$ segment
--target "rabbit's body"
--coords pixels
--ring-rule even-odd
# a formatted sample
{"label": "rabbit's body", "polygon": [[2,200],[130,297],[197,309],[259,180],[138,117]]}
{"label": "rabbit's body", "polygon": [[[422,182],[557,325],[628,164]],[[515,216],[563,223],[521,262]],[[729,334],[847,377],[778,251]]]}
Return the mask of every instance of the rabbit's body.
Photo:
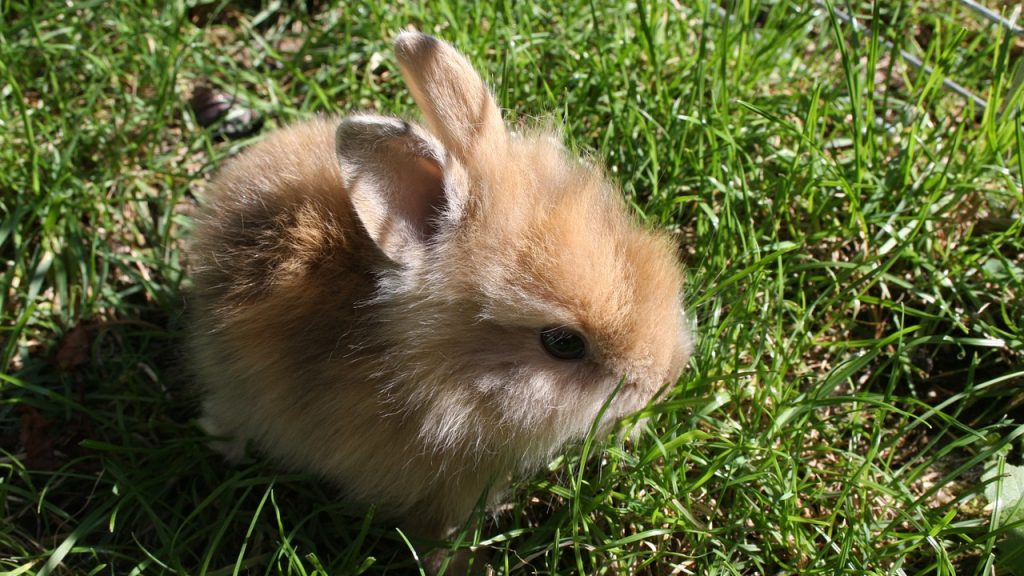
{"label": "rabbit's body", "polygon": [[344,487],[347,494],[428,534],[441,535],[467,518],[482,496],[490,504],[510,477],[535,470],[566,444],[584,438],[608,398],[621,386],[602,419],[603,429],[651,400],[657,390],[678,378],[690,348],[680,302],[681,277],[670,241],[635,226],[618,195],[597,170],[569,157],[553,134],[508,135],[490,95],[468,63],[450,47],[426,36],[406,33],[395,43],[405,76],[430,123],[431,131],[396,119],[371,116],[321,118],[277,132],[228,164],[217,178],[197,222],[191,252],[195,290],[193,352],[203,392],[204,422],[213,433],[234,439],[234,450],[248,442],[294,467],[314,471]]}

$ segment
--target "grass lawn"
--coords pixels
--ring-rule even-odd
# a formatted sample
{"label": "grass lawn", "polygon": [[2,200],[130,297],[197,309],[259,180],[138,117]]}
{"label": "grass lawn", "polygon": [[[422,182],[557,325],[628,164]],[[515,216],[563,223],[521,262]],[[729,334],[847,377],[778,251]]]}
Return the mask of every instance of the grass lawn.
{"label": "grass lawn", "polygon": [[[409,574],[418,568],[399,532],[340,500],[333,488],[254,458],[232,467],[209,450],[197,425],[182,350],[189,282],[183,250],[191,212],[220,163],[272,128],[321,112],[371,111],[415,114],[389,46],[395,32],[409,25],[445,38],[463,50],[490,81],[501,105],[523,121],[553,117],[572,146],[601,161],[649,225],[674,230],[688,275],[687,299],[700,333],[695,356],[665,403],[650,408],[635,441],[574,448],[543,473],[520,484],[508,505],[462,542],[485,547],[498,574],[1024,574],[1024,117],[1013,77],[1024,78],[1024,41],[948,0],[843,3],[870,31],[811,1],[736,0],[724,14],[702,1],[406,3],[178,2],[0,2],[0,574]],[[187,99],[202,84],[241,96],[267,123],[249,140],[222,140],[200,126]],[[987,103],[971,103],[941,86],[953,78]],[[896,55],[900,49],[922,59],[930,71],[918,72]],[[987,3],[1008,12],[1016,1]]]}

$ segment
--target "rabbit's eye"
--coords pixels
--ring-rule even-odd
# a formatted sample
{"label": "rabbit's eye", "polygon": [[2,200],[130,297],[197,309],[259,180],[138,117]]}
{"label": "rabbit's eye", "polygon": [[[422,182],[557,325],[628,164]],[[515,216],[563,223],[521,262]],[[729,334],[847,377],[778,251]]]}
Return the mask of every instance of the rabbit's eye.
{"label": "rabbit's eye", "polygon": [[561,360],[575,360],[582,359],[586,354],[586,343],[582,335],[574,330],[562,327],[553,327],[542,330],[540,334],[541,342],[545,350],[554,357]]}

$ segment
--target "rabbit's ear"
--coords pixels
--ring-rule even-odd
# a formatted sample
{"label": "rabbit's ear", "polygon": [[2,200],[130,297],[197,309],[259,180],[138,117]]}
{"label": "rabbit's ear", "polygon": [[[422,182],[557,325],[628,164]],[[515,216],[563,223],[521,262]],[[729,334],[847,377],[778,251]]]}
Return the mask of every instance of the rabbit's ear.
{"label": "rabbit's ear", "polygon": [[419,106],[425,115],[430,129],[459,160],[470,165],[474,153],[480,149],[497,145],[506,138],[506,130],[496,103],[480,76],[466,59],[451,46],[433,37],[416,32],[402,32],[395,40],[395,52],[405,80]]}
{"label": "rabbit's ear", "polygon": [[436,235],[438,229],[462,204],[456,190],[462,188],[451,181],[446,183],[444,152],[439,143],[421,128],[398,119],[366,115],[345,117],[336,131],[336,149],[344,184],[350,195],[356,214],[372,239],[390,259],[403,264],[413,264],[421,254],[420,248]]}

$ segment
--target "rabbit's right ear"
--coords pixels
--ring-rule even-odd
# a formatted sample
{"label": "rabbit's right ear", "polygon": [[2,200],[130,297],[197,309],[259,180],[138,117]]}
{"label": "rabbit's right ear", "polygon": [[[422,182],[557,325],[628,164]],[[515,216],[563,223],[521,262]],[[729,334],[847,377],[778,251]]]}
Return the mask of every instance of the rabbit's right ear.
{"label": "rabbit's right ear", "polygon": [[336,131],[336,150],[344,185],[349,192],[356,214],[374,242],[389,258],[401,264],[414,265],[421,256],[423,247],[435,237],[444,223],[456,219],[463,202],[462,188],[455,178],[447,177],[444,151],[439,143],[420,127],[398,119],[367,115],[358,115],[344,118]]}
{"label": "rabbit's right ear", "polygon": [[406,31],[398,35],[394,43],[396,55],[405,81],[426,118],[432,133],[438,136],[447,150],[467,166],[473,166],[474,156],[482,150],[500,145],[505,139],[507,133],[498,107],[491,93],[480,76],[465,57],[450,45],[426,34]]}

